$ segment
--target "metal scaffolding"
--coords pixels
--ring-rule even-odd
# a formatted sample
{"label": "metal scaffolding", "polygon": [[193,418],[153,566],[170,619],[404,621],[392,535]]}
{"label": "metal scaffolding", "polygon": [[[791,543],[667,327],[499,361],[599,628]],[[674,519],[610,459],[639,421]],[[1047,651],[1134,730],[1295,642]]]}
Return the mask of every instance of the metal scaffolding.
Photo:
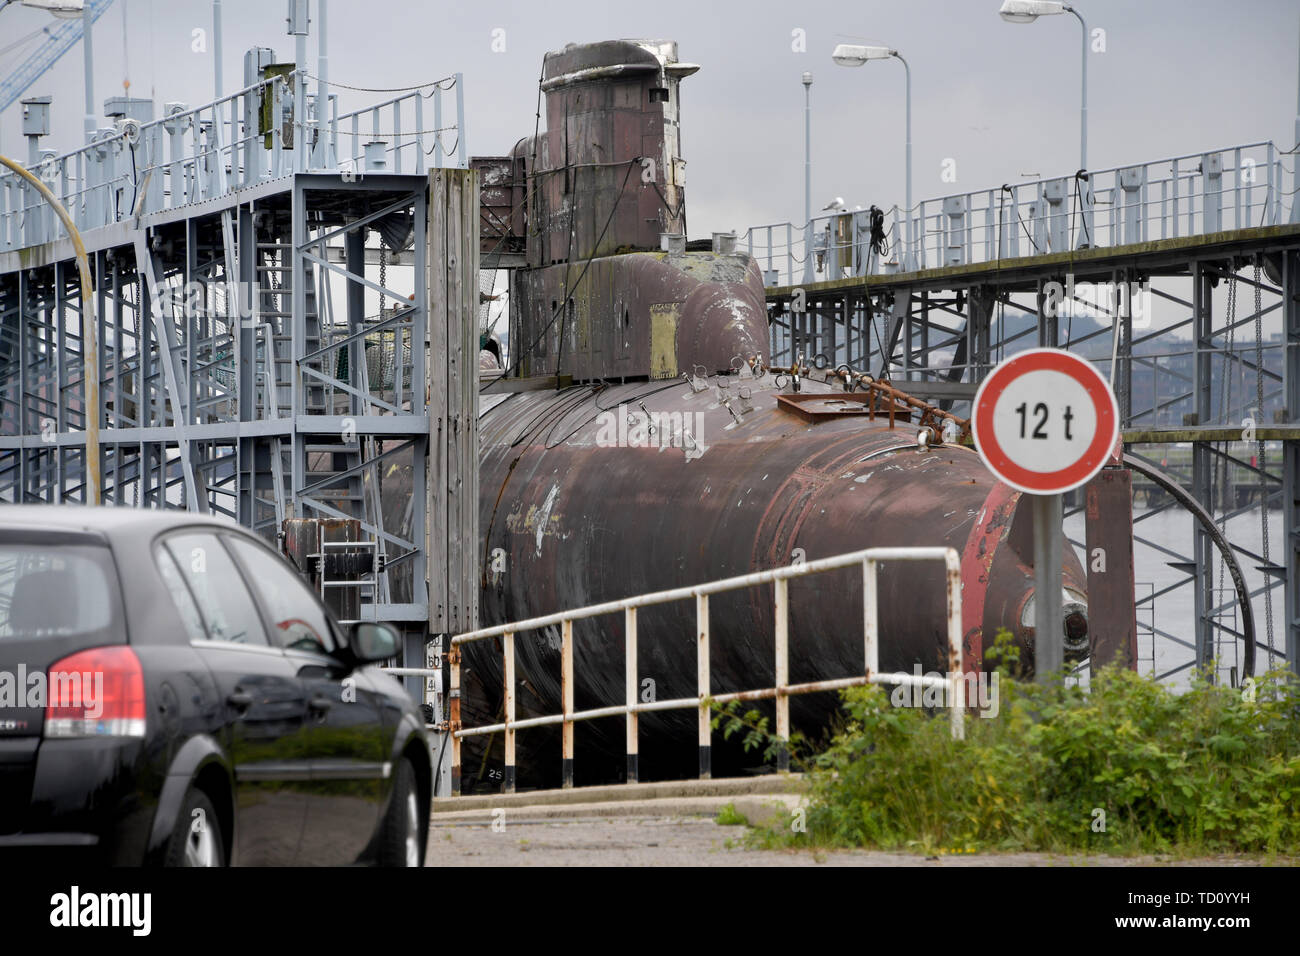
{"label": "metal scaffolding", "polygon": [[[309,95],[305,69],[276,69],[269,49],[246,55],[246,88],[194,109],[171,103],[156,121],[149,101],[108,102],[117,122],[80,150],[28,164],[71,214],[86,248],[93,279],[93,302],[83,302],[71,240],[38,190],[12,173],[0,176],[0,502],[91,502],[93,480],[109,505],[172,508],[228,516],[274,540],[289,517],[355,518],[378,561],[359,608],[363,619],[407,622],[407,664],[425,667],[425,636],[474,626],[476,597],[446,556],[461,551],[462,514],[476,515],[476,469],[474,444],[463,425],[474,413],[476,374],[460,375],[464,354],[477,370],[477,296],[477,267],[477,174],[467,168],[461,78],[459,74],[342,116],[335,95],[322,80]],[[401,473],[404,511],[382,497],[394,469]],[[97,421],[100,475],[88,475],[85,461]],[[438,448],[436,472],[429,470],[431,448]]]}
{"label": "metal scaffolding", "polygon": [[[1062,227],[1053,241],[1018,248],[992,226],[983,244],[970,245],[970,224],[957,223],[938,240],[949,253],[930,268],[904,273],[881,257],[824,244],[802,263],[792,253],[784,271],[775,265],[767,272],[772,364],[786,364],[800,356],[813,367],[852,366],[965,415],[983,376],[1000,360],[1026,347],[1057,346],[1089,357],[1109,377],[1119,400],[1125,444],[1130,455],[1173,474],[1208,511],[1219,531],[1251,520],[1259,527],[1260,545],[1226,534],[1264,614],[1256,616],[1257,675],[1273,664],[1300,661],[1300,339],[1300,226],[1284,222],[1273,146],[1259,143],[1265,155],[1257,169],[1247,162],[1250,146],[1231,150],[1236,176],[1225,183],[1222,156],[1207,153],[1192,174],[1172,160],[1173,179],[1161,182],[1143,166],[1121,171],[1114,189],[1097,190],[1096,236]],[[1134,488],[1149,507],[1135,522],[1139,580],[1157,563],[1179,572],[1178,581],[1159,587],[1140,581],[1136,603],[1164,662],[1151,671],[1164,679],[1210,664],[1223,680],[1240,681],[1244,635],[1206,524],[1193,518],[1191,554],[1146,531],[1142,523],[1179,503],[1135,473]],[[1176,633],[1153,611],[1157,599],[1192,591],[1192,633]],[[1052,210],[1044,206],[1021,236],[1052,232]],[[1102,214],[1099,205],[1118,189],[1133,195]],[[1282,534],[1270,542],[1269,515],[1280,511]],[[832,278],[801,283],[801,264]],[[748,236],[767,236],[773,227],[760,227]]]}

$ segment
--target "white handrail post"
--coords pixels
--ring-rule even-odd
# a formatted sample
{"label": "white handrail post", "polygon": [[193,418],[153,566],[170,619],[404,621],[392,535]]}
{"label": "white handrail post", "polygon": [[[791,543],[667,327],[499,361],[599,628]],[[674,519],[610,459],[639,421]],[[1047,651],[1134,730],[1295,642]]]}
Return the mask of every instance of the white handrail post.
{"label": "white handrail post", "polygon": [[566,618],[562,624],[562,701],[563,713],[562,736],[562,787],[568,789],[574,786],[574,725],[572,720],[574,695],[573,690],[573,623],[571,618]]}
{"label": "white handrail post", "polygon": [[504,673],[504,720],[505,724],[504,737],[504,793],[514,793],[516,786],[516,732],[514,728],[516,703],[515,696],[515,661],[514,634],[509,631],[502,635],[503,641]]}
{"label": "white handrail post", "polygon": [[450,674],[448,721],[447,731],[451,738],[452,749],[451,790],[453,796],[459,796],[461,792],[462,745],[461,739],[458,735],[461,723],[461,672],[460,667],[461,653],[459,645],[453,642],[448,655]]}
{"label": "white handrail post", "polygon": [[945,558],[947,585],[946,589],[947,597],[946,605],[948,630],[949,658],[948,668],[951,681],[950,719],[952,738],[958,740],[964,739],[965,688],[962,653],[961,594],[961,568],[960,559],[955,550],[949,549]]}
{"label": "white handrail post", "polygon": [[709,634],[709,599],[707,594],[696,594],[698,648],[697,649],[697,694],[699,698],[698,717],[699,761],[699,779],[709,779],[711,775],[711,721],[710,708],[706,699],[709,694],[710,683]]}
{"label": "white handrail post", "polygon": [[878,652],[878,589],[875,560],[868,558],[863,560],[864,628],[864,647],[865,677],[869,680],[875,677],[879,671]]}
{"label": "white handrail post", "polygon": [[780,578],[774,582],[775,592],[775,678],[776,734],[780,741],[778,752],[778,770],[786,773],[789,769],[789,741],[790,735],[789,702],[785,689],[789,682],[788,670],[789,648],[789,616],[788,579]]}
{"label": "white handrail post", "polygon": [[630,607],[625,610],[625,648],[626,702],[628,709],[626,720],[626,755],[627,783],[635,783],[638,779],[638,716],[636,710],[638,687],[637,662],[637,611],[635,607]]}

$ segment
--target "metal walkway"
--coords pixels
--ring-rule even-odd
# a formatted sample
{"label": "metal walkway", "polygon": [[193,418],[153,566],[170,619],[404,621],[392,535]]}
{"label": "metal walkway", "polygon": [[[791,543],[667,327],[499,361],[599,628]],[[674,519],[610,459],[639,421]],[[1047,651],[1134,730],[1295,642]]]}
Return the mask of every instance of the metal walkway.
{"label": "metal walkway", "polygon": [[[275,540],[292,517],[358,519],[373,564],[358,616],[407,624],[406,664],[425,667],[427,635],[460,631],[476,621],[475,561],[456,544],[476,517],[477,449],[473,428],[478,362],[461,372],[462,355],[477,356],[478,175],[468,168],[462,78],[457,74],[343,114],[334,88],[299,65],[277,65],[269,48],[246,53],[244,88],[196,108],[170,102],[155,121],[151,101],[117,98],[106,104],[114,123],[81,148],[56,156],[31,137],[30,167],[69,212],[84,244],[93,293],[83,300],[77,252],[49,202],[12,171],[0,176],[0,502],[93,502],[227,515]],[[381,499],[392,473],[401,472],[402,507]],[[90,450],[99,450],[99,474],[87,474]]]}
{"label": "metal walkway", "polygon": [[[1125,442],[1143,460],[1170,468],[1223,529],[1253,528],[1259,543],[1228,533],[1258,606],[1258,671],[1285,661],[1295,668],[1300,656],[1300,226],[1286,205],[1280,152],[1269,142],[1093,173],[1088,180],[1057,179],[924,201],[916,209],[917,250],[891,248],[899,226],[873,249],[869,213],[837,213],[798,229],[781,225],[756,227],[741,238],[766,268],[773,365],[803,360],[811,369],[851,366],[963,414],[984,376],[999,360],[1025,347],[1054,346],[1084,354],[1108,376],[1119,398]],[[1157,677],[1174,677],[1212,661],[1224,681],[1241,680],[1242,632],[1206,527],[1193,523],[1191,554],[1147,533],[1142,523],[1175,503],[1165,500],[1137,523],[1139,619],[1151,619],[1146,636],[1165,651]],[[1194,633],[1175,633],[1151,612],[1156,600],[1176,600],[1191,585]],[[1160,588],[1140,586],[1156,564],[1177,570],[1179,582]],[[1268,515],[1280,510],[1281,536],[1269,531]],[[1243,474],[1257,485],[1243,491]]]}

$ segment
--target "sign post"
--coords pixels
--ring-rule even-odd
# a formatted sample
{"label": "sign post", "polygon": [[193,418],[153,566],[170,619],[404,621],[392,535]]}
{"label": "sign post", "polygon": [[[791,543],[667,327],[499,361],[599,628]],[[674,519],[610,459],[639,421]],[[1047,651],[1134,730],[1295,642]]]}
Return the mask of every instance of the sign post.
{"label": "sign post", "polygon": [[1033,497],[1035,585],[1035,680],[1044,683],[1060,672],[1064,662],[1064,623],[1062,615],[1063,494],[1086,483],[1105,465],[1118,439],[1119,419],[1117,401],[1108,383],[1090,362],[1059,349],[1041,348],[1022,352],[996,366],[977,390],[972,413],[972,429],[978,453],[996,478]]}

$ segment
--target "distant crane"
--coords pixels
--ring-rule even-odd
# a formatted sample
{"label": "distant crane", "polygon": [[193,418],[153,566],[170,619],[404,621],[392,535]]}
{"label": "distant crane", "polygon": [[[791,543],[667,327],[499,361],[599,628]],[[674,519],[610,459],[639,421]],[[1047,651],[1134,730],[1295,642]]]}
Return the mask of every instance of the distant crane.
{"label": "distant crane", "polygon": [[[0,82],[0,113],[6,109],[22,96],[25,91],[56,63],[58,59],[82,37],[84,19],[65,19],[56,27],[48,32],[40,47],[11,73]],[[85,5],[89,7],[91,22],[97,21],[114,0],[85,0]],[[30,3],[25,5],[46,9],[58,16],[71,11],[75,4]]]}

